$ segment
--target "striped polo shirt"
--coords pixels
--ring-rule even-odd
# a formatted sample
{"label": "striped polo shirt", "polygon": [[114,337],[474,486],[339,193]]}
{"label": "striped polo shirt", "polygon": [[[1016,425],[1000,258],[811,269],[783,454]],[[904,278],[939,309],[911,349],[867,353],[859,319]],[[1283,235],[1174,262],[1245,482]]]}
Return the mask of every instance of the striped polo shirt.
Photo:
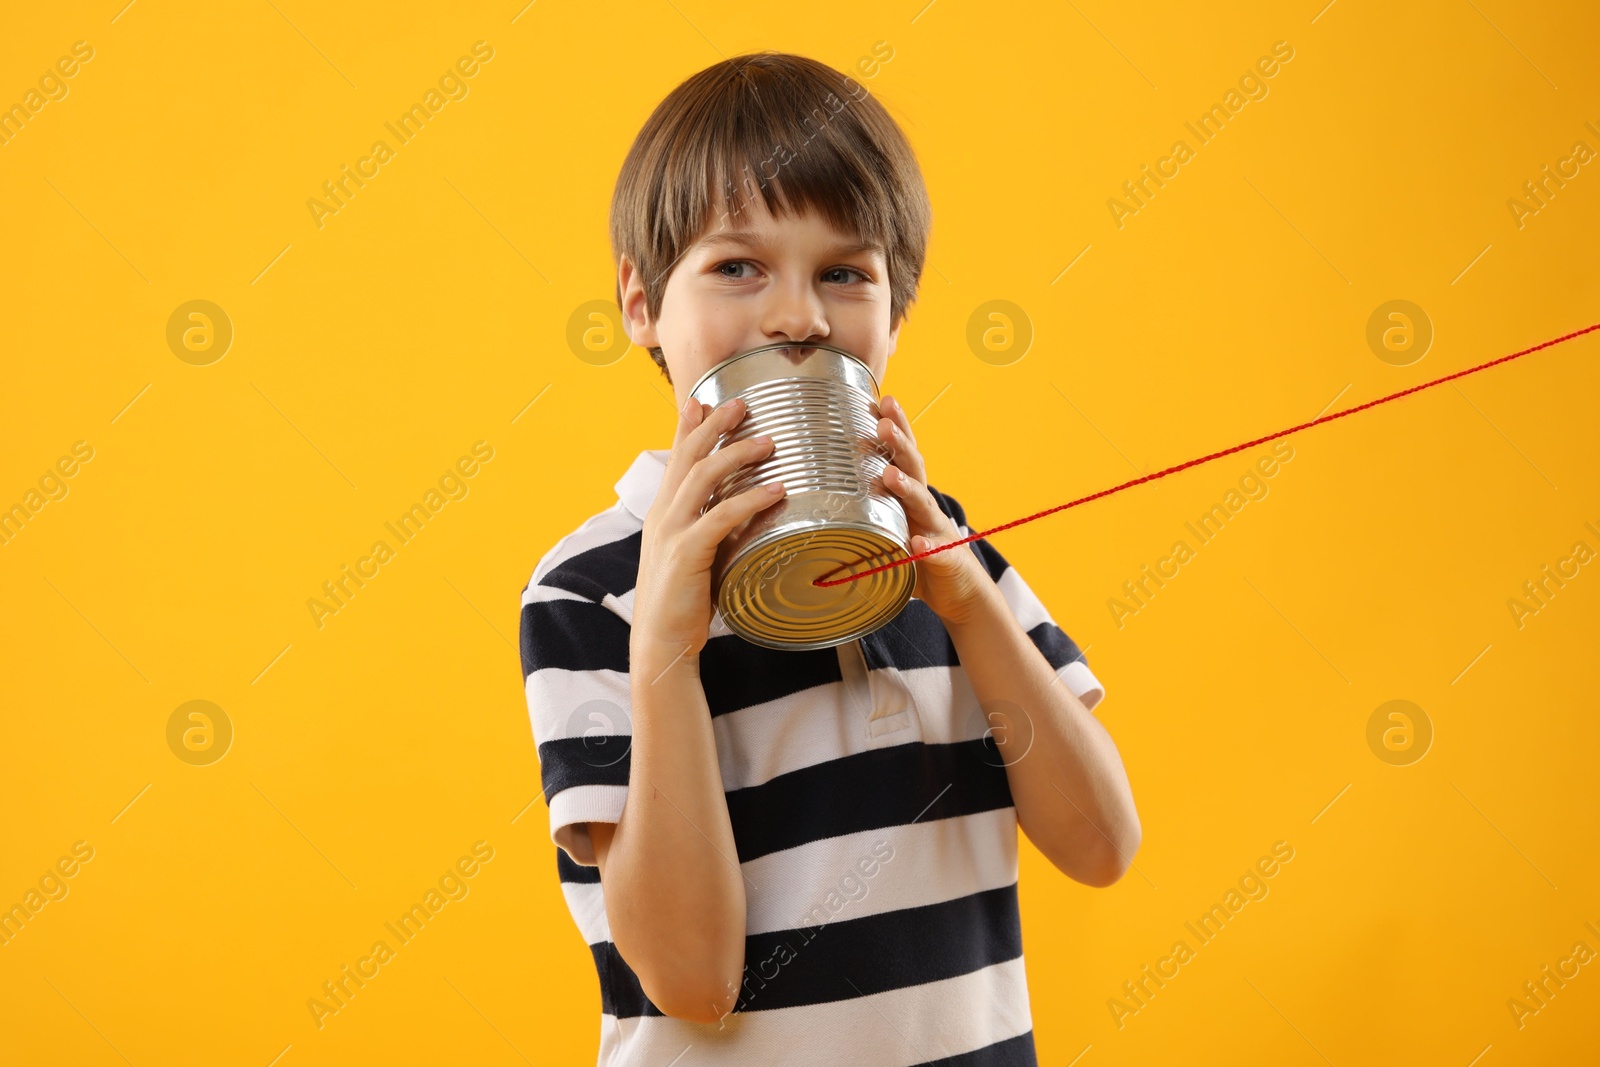
{"label": "striped polo shirt", "polygon": [[[1017,819],[1004,767],[948,633],[935,613],[915,597],[895,619],[862,638],[821,650],[781,652],[741,639],[715,611],[699,667],[746,893],[745,972],[736,1008],[719,1023],[692,1023],[663,1015],[610,939],[603,889],[585,822],[618,822],[628,789],[630,720],[629,638],[644,519],[663,479],[668,450],[646,450],[616,484],[617,503],[588,519],[541,557],[521,598],[520,654],[560,883],[573,920],[592,953],[601,993],[600,1066],[694,1067],[847,1063],[864,1067],[1017,1067],[1036,1064],[1019,920]],[[982,538],[964,547],[977,553],[1030,638],[1066,686],[1093,710],[1105,692],[1082,655],[1018,573]],[[972,532],[956,499],[931,491],[965,536]]]}

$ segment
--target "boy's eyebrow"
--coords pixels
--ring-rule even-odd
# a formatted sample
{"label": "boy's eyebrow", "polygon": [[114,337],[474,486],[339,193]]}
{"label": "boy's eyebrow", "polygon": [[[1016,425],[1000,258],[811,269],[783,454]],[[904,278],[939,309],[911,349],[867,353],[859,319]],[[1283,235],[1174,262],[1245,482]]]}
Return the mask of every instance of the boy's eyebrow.
{"label": "boy's eyebrow", "polygon": [[[717,231],[700,239],[699,245],[710,247],[726,245],[763,248],[771,248],[772,240],[768,234],[750,230]],[[861,252],[884,251],[881,244],[868,241],[854,241],[833,246],[829,251],[829,255],[844,256],[853,255]]]}

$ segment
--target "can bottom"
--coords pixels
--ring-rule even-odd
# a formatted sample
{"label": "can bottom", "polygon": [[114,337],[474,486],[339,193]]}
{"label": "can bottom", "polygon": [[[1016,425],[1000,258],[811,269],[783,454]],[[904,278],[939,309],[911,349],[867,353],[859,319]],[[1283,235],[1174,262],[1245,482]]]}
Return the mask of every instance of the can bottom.
{"label": "can bottom", "polygon": [[915,563],[886,570],[857,581],[827,587],[812,584],[820,578],[838,579],[909,556],[907,550],[881,529],[863,524],[832,523],[825,526],[779,534],[751,545],[730,564],[718,591],[719,608],[730,629],[753,643],[773,649],[806,650],[833,647],[872,632],[895,617],[907,605],[915,585]]}

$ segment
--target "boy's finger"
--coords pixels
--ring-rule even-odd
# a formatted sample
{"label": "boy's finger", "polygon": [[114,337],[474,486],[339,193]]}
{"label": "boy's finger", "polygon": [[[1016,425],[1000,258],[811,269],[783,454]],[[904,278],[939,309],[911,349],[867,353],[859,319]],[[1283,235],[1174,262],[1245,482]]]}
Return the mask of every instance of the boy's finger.
{"label": "boy's finger", "polygon": [[905,508],[912,531],[938,531],[941,535],[949,530],[946,524],[949,518],[937,505],[925,485],[919,480],[912,478],[896,464],[886,468],[883,476],[885,484]]}
{"label": "boy's finger", "polygon": [[695,465],[712,452],[721,436],[735,427],[744,414],[743,400],[735,397],[710,412],[693,397],[689,402],[697,412],[704,412],[703,416],[686,414],[685,419],[694,418],[694,424],[685,428],[681,444],[675,445],[659,492],[670,500],[675,498],[681,486]]}
{"label": "boy's finger", "polygon": [[926,467],[919,450],[906,422],[903,409],[887,397],[880,409],[884,414],[880,419],[877,427],[880,438],[893,453],[894,461],[914,477],[922,481],[926,481]]}
{"label": "boy's finger", "polygon": [[880,410],[884,416],[890,418],[901,430],[910,442],[915,446],[915,439],[909,417],[897,399],[891,396],[885,396],[880,406]]}
{"label": "boy's finger", "polygon": [[763,435],[729,444],[697,462],[685,477],[671,506],[676,523],[688,524],[695,521],[719,485],[741,468],[757,463],[768,456],[774,447],[771,436]]}
{"label": "boy's finger", "polygon": [[692,536],[700,540],[698,547],[713,551],[734,529],[757,513],[781,500],[785,495],[782,483],[768,483],[747,490],[719,503],[708,511],[694,526]]}
{"label": "boy's finger", "polygon": [[691,396],[679,410],[674,432],[674,437],[669,458],[669,464],[680,455],[681,448],[688,438],[690,433],[704,420],[704,406]]}

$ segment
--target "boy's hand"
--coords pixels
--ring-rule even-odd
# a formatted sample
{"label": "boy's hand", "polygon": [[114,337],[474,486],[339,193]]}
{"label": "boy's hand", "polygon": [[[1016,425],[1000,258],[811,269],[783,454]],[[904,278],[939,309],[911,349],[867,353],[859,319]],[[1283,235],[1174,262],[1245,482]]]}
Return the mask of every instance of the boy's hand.
{"label": "boy's hand", "polygon": [[[904,505],[912,535],[911,548],[913,555],[961,539],[964,535],[933,498],[926,485],[926,467],[914,440],[907,415],[895,399],[885,395],[880,401],[879,440],[891,451],[895,462],[885,469],[883,483]],[[924,602],[945,622],[960,622],[987,595],[993,592],[994,584],[980,560],[968,545],[916,561],[917,577],[913,595]]]}
{"label": "boy's hand", "polygon": [[713,610],[709,574],[719,543],[744,521],[782,498],[782,487],[756,486],[721,502],[702,515],[701,511],[722,479],[740,468],[764,459],[774,447],[769,435],[740,441],[711,452],[722,435],[734,429],[745,416],[745,403],[736,397],[713,411],[692,397],[681,411],[673,445],[660,489],[644,521],[631,642],[634,653],[647,657],[656,669],[663,670],[681,656],[697,657],[707,641]]}

